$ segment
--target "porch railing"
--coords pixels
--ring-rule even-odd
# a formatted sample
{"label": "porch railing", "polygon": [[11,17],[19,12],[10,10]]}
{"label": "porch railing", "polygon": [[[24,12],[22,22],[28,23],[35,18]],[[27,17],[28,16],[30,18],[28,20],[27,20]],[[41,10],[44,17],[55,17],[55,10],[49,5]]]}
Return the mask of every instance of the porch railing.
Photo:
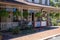
{"label": "porch railing", "polygon": [[1,22],[0,25],[0,27],[1,25],[0,30],[6,30],[10,28],[14,28],[14,27],[18,26],[18,22]]}

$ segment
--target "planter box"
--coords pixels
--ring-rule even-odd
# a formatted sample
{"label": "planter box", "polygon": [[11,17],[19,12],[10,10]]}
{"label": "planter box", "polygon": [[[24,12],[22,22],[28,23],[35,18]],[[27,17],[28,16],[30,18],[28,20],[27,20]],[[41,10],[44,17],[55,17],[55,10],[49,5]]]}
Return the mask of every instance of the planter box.
{"label": "planter box", "polygon": [[47,26],[47,22],[45,21],[41,21],[41,26]]}
{"label": "planter box", "polygon": [[35,23],[35,27],[40,27],[41,25],[40,26],[40,21],[36,22]]}

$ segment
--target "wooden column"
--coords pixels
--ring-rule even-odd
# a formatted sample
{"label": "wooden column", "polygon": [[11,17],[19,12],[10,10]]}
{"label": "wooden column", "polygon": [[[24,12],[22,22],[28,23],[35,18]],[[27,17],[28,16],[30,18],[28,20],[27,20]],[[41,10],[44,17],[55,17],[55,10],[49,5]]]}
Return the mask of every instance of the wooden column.
{"label": "wooden column", "polygon": [[47,12],[47,26],[50,26],[50,20],[51,22],[49,15],[50,12],[51,11]]}
{"label": "wooden column", "polygon": [[49,26],[49,24],[48,21],[49,23],[48,16],[48,12],[47,14],[47,26]]}
{"label": "wooden column", "polygon": [[21,27],[22,25],[23,20],[22,22],[23,19],[23,9],[21,9]]}

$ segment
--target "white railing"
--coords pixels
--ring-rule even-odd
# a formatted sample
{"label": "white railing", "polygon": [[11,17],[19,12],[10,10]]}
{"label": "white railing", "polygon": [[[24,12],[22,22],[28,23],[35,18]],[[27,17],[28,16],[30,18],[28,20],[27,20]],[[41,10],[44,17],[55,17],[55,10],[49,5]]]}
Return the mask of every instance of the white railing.
{"label": "white railing", "polygon": [[1,27],[1,30],[6,30],[10,28],[14,28],[14,27],[18,26],[18,22],[2,22],[0,23]]}

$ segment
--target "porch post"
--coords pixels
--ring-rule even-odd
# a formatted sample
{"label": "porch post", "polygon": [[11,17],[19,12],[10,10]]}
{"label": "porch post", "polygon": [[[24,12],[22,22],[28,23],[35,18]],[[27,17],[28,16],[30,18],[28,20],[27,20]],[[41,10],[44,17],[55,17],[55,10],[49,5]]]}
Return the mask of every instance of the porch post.
{"label": "porch post", "polygon": [[[29,11],[28,14],[27,21],[29,18]],[[28,12],[28,9],[27,10]]]}
{"label": "porch post", "polygon": [[[43,12],[44,8],[43,8],[40,10],[42,14],[40,17],[42,19],[43,15]],[[40,21],[40,26],[43,27],[41,25],[42,21],[41,19]]]}
{"label": "porch post", "polygon": [[51,11],[47,12],[47,26],[50,26],[50,21],[51,21],[49,16],[49,12]]}
{"label": "porch post", "polygon": [[23,19],[23,9],[21,9],[21,27],[22,25],[23,20],[22,22]]}
{"label": "porch post", "polygon": [[1,16],[0,18],[0,29],[1,27]]}

